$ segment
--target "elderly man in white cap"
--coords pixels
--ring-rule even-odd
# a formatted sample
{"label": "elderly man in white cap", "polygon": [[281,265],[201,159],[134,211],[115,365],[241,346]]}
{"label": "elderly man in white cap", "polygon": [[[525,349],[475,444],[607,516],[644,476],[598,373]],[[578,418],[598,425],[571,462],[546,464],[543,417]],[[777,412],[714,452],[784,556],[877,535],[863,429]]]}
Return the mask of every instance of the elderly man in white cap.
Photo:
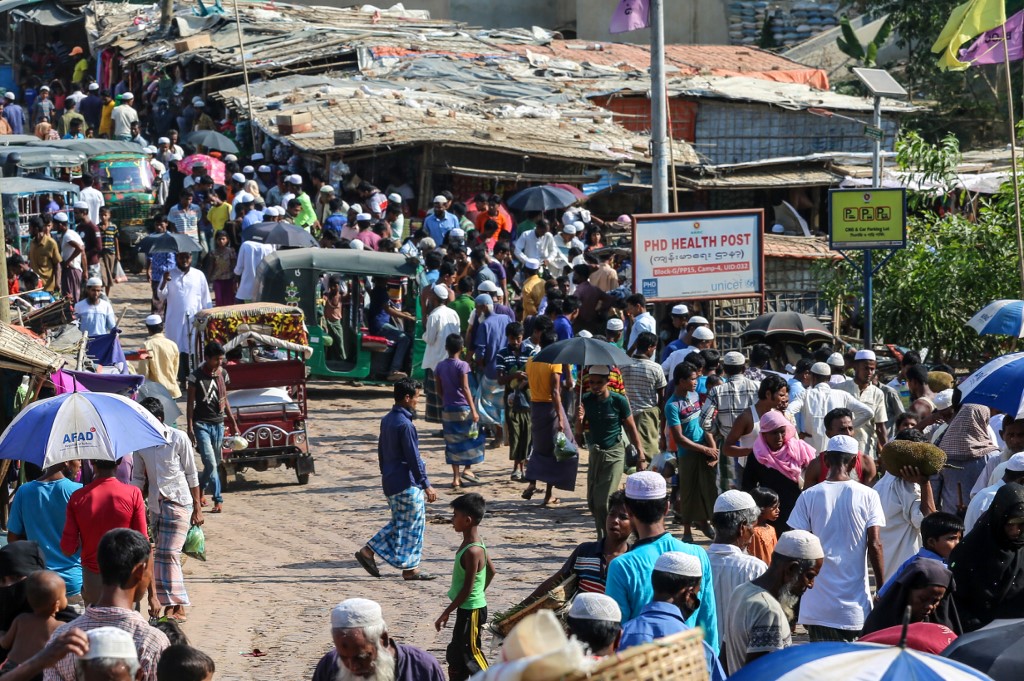
{"label": "elderly man in white cap", "polygon": [[843,390],[873,410],[873,418],[856,429],[856,436],[862,453],[873,458],[877,458],[880,447],[888,441],[887,424],[889,417],[887,412],[885,394],[874,383],[877,365],[875,353],[871,350],[861,349],[856,352],[854,359],[854,377],[841,383],[834,385],[834,389]]}
{"label": "elderly man in white cap", "polygon": [[811,387],[804,391],[798,399],[790,401],[787,412],[799,416],[804,430],[800,435],[819,452],[823,451],[827,438],[824,417],[834,409],[841,408],[849,409],[853,415],[853,426],[855,430],[870,422],[875,417],[875,410],[861,402],[848,392],[837,389],[829,382],[833,372],[827,363],[817,362],[810,367]]}
{"label": "elderly man in white cap", "polygon": [[566,622],[570,634],[587,646],[591,656],[596,660],[614,654],[618,648],[622,632],[622,616],[618,604],[605,594],[590,592],[579,592],[575,598],[566,618]]}
{"label": "elderly man in white cap", "polygon": [[730,607],[726,613],[724,645],[728,672],[733,675],[746,664],[769,653],[792,646],[791,625],[798,603],[806,591],[812,588],[823,564],[824,554],[819,539],[809,532],[801,530],[791,530],[781,535],[774,549],[767,571],[750,582],[739,586],[732,595]]}
{"label": "elderly man in white cap", "polygon": [[379,604],[369,599],[353,598],[340,603],[331,611],[331,632],[334,648],[321,658],[314,671],[312,681],[444,681],[445,677],[440,664],[431,654],[412,646],[398,643],[391,638]]}
{"label": "elderly man in white cap", "polygon": [[117,627],[101,627],[87,632],[89,645],[88,650],[75,661],[75,677],[77,681],[136,681],[142,678],[139,673],[141,669],[134,642],[129,633]]}
{"label": "elderly man in white cap", "polygon": [[79,322],[80,329],[91,337],[107,334],[114,330],[116,323],[116,317],[111,304],[103,295],[103,281],[97,277],[91,277],[85,283],[86,297],[74,305],[74,313]]}
{"label": "elderly man in white cap", "polygon": [[440,194],[435,196],[432,203],[433,207],[433,211],[424,218],[423,225],[429,236],[438,244],[444,243],[445,238],[451,231],[459,226],[459,222],[458,218],[447,210],[447,198]]}
{"label": "elderly man in white cap", "polygon": [[[619,650],[652,642],[691,629],[686,621],[701,604],[698,595],[706,578],[700,560],[694,556],[683,552],[670,551],[659,556],[653,567],[651,578],[653,597],[638,616],[624,624]],[[723,681],[726,677],[715,650],[705,641],[703,645],[710,681]]]}
{"label": "elderly man in white cap", "polygon": [[110,115],[113,126],[113,138],[122,141],[132,141],[131,127],[132,123],[139,123],[138,115],[132,105],[134,95],[129,91],[121,95],[121,104],[115,106],[112,110]]}
{"label": "elderly man in white cap", "polygon": [[425,321],[423,339],[426,345],[422,362],[424,373],[424,390],[426,401],[425,420],[430,423],[441,423],[442,406],[437,390],[434,374],[437,365],[449,356],[445,348],[446,338],[451,334],[461,334],[461,325],[458,313],[448,306],[449,290],[444,284],[435,284],[429,291],[431,309]]}
{"label": "elderly man in white cap", "polygon": [[829,440],[825,449],[825,460],[829,469],[826,481],[804,491],[800,496],[788,521],[790,527],[811,532],[819,538],[825,554],[825,561],[815,589],[805,598],[800,610],[799,622],[807,628],[812,641],[855,641],[859,636],[872,605],[867,568],[869,560],[875,575],[885,575],[880,529],[887,523],[878,492],[851,478],[859,448],[857,441],[850,436],[838,435]]}
{"label": "elderly man in white cap", "polygon": [[[681,552],[699,559],[701,575],[712,573],[707,553],[702,547],[680,541],[665,530],[665,517],[670,507],[665,479],[661,474],[650,471],[641,471],[628,476],[625,489],[627,510],[639,540],[629,552],[612,560],[608,568],[605,592],[618,603],[625,621],[635,618],[652,599],[651,573],[659,556],[670,551]],[[700,625],[705,633],[705,639],[714,651],[718,652],[719,644],[715,595],[711,579],[703,580],[697,594],[700,603],[695,612],[687,616],[686,623],[691,626]]]}
{"label": "elderly man in white cap", "polygon": [[149,335],[144,342],[145,353],[137,368],[138,373],[146,378],[147,382],[155,382],[165,387],[173,398],[177,400],[181,395],[181,391],[177,381],[180,357],[177,345],[164,335],[164,327],[163,318],[158,314],[150,314],[145,319],[145,324]]}
{"label": "elderly man in white cap", "polygon": [[747,553],[760,510],[750,493],[737,490],[727,490],[715,500],[712,522],[715,532],[715,537],[708,551],[716,597],[720,640],[725,641],[726,626],[725,616],[731,606],[733,594],[738,587],[762,575],[767,569],[767,564]]}
{"label": "elderly man in white cap", "polygon": [[709,327],[703,326],[696,327],[691,335],[691,344],[684,348],[673,353],[662,363],[662,367],[665,373],[666,378],[671,380],[675,367],[682,363],[691,353],[698,352],[711,347],[715,337],[714,333]]}

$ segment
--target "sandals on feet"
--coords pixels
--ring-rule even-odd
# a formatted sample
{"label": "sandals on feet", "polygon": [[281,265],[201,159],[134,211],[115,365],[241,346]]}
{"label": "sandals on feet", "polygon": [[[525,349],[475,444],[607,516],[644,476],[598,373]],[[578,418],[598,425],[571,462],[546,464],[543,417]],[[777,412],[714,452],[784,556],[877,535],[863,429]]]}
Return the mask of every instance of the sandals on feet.
{"label": "sandals on feet", "polygon": [[426,572],[417,571],[417,572],[407,575],[403,574],[403,579],[407,581],[431,581],[437,579],[437,576]]}
{"label": "sandals on feet", "polygon": [[521,494],[521,498],[525,500],[530,500],[535,493],[536,493],[537,489],[535,488],[528,488]]}
{"label": "sandals on feet", "polygon": [[461,474],[462,478],[469,481],[474,483],[478,483],[479,479],[477,475],[471,471],[463,471]]}
{"label": "sandals on feet", "polygon": [[373,558],[368,558],[360,551],[355,552],[355,558],[361,567],[372,576],[378,578],[382,577],[377,567]]}

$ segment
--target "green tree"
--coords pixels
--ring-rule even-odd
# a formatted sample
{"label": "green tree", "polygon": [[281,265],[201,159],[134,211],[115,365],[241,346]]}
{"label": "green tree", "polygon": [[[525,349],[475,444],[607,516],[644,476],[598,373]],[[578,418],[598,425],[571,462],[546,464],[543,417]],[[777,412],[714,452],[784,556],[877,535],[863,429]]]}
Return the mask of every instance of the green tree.
{"label": "green tree", "polygon": [[837,38],[837,45],[842,52],[858,62],[857,66],[874,67],[877,62],[877,55],[879,48],[885,44],[891,34],[894,16],[890,14],[883,23],[871,41],[865,45],[861,43],[847,16],[843,16],[840,21],[842,37]]}

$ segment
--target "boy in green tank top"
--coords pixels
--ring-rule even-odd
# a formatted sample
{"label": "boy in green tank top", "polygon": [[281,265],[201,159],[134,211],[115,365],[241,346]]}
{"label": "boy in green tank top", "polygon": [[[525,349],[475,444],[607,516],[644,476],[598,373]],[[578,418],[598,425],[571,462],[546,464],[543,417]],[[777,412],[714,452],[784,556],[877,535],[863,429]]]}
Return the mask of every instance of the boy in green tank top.
{"label": "boy in green tank top", "polygon": [[452,524],[455,530],[463,534],[463,541],[455,556],[451,586],[448,593],[451,602],[434,624],[438,632],[446,625],[452,612],[457,612],[451,642],[446,649],[446,660],[448,664],[448,677],[450,681],[464,681],[476,673],[489,667],[482,651],[482,628],[487,618],[487,607],[485,591],[496,573],[479,534],[478,527],[485,514],[485,499],[478,493],[469,493],[460,496],[451,502],[453,513]]}

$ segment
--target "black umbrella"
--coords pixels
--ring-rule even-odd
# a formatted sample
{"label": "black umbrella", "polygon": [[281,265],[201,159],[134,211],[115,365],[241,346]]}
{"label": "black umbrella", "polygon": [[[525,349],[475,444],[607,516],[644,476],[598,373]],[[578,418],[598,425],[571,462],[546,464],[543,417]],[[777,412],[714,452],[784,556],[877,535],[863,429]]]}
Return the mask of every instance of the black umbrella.
{"label": "black umbrella", "polygon": [[222,134],[218,132],[210,130],[197,130],[185,136],[185,141],[193,145],[200,145],[207,149],[213,149],[229,153],[239,153],[239,149],[234,141]]}
{"label": "black umbrella", "polygon": [[175,253],[184,252],[193,253],[201,250],[200,244],[193,238],[185,234],[174,232],[166,232],[147,236],[138,243],[138,251],[145,254],[152,253]]}
{"label": "black umbrella", "polygon": [[973,668],[986,674],[996,681],[1017,681],[1021,676],[1021,670],[1024,666],[1024,648],[1021,644],[1024,640],[1024,620],[1004,620],[1005,624],[996,621],[982,629],[960,636],[941,653],[942,656]]}
{"label": "black umbrella", "polygon": [[741,334],[745,340],[787,340],[799,342],[808,342],[814,340],[824,340],[829,341],[833,339],[833,334],[817,319],[811,316],[791,311],[783,311],[764,314],[753,320]]}
{"label": "black umbrella", "polygon": [[278,246],[282,248],[293,248],[316,247],[320,245],[313,236],[303,229],[290,223],[274,222],[264,222],[252,225],[244,229],[242,233],[242,240]]}
{"label": "black umbrella", "polygon": [[564,189],[547,185],[526,188],[512,196],[507,202],[507,206],[512,209],[523,212],[540,212],[563,208],[573,205],[578,199],[574,194]]}
{"label": "black umbrella", "polygon": [[634,360],[627,355],[621,348],[609,342],[583,337],[576,337],[554,343],[533,357],[535,361],[556,364],[597,365],[607,365],[620,366],[633,364]]}
{"label": "black umbrella", "polygon": [[147,380],[139,389],[137,393],[137,400],[140,401],[147,397],[152,397],[158,399],[162,404],[164,411],[164,419],[166,423],[173,424],[182,414],[181,410],[167,388],[161,384],[156,382]]}

